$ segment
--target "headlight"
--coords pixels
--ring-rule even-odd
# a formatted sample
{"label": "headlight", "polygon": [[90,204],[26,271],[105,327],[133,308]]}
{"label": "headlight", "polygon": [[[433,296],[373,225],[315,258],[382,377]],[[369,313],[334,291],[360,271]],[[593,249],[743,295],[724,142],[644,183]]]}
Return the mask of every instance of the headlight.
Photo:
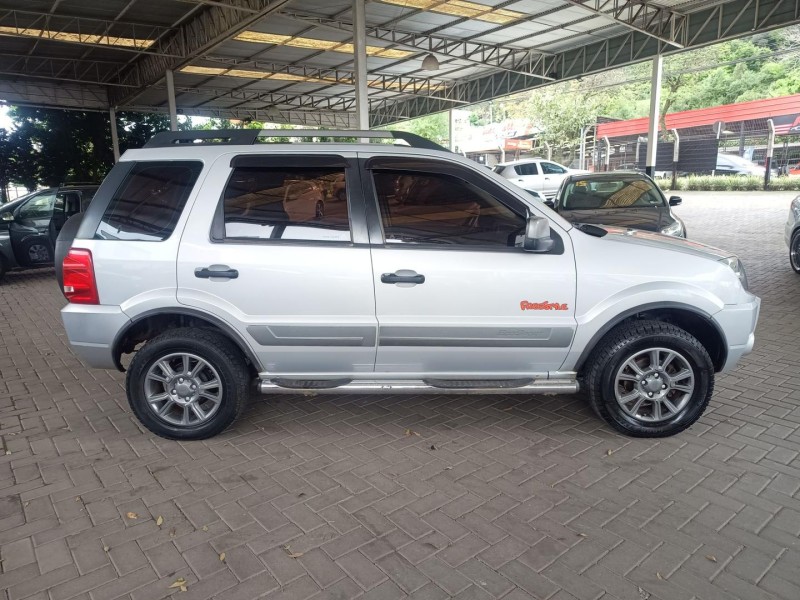
{"label": "headlight", "polygon": [[728,265],[739,279],[744,289],[748,291],[748,282],[746,273],[743,265],[737,256],[732,256],[719,261]]}
{"label": "headlight", "polygon": [[678,221],[676,221],[661,230],[661,233],[665,235],[676,236],[683,236],[683,225]]}

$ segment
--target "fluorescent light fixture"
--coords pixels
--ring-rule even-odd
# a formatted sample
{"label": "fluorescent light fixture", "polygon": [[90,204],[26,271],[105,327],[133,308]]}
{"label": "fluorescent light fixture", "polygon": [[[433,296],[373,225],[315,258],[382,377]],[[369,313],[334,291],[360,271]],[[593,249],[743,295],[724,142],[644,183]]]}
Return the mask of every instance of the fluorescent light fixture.
{"label": "fluorescent light fixture", "polygon": [[151,46],[155,40],[120,37],[108,35],[103,35],[76,33],[28,28],[5,26],[0,26],[0,35],[20,37],[26,37],[76,43],[126,47],[130,48],[145,49]]}
{"label": "fluorescent light fixture", "polygon": [[519,20],[526,16],[524,13],[503,9],[495,9],[489,6],[465,0],[379,0],[380,2],[404,7],[479,20],[497,24],[505,24]]}
{"label": "fluorescent light fixture", "polygon": [[[246,31],[235,36],[234,40],[262,44],[281,45],[323,51],[331,51],[350,54],[354,53],[354,44],[302,37],[258,32],[254,31]],[[406,58],[413,53],[411,51],[392,49],[375,46],[367,46],[366,53],[371,56],[394,59]]]}

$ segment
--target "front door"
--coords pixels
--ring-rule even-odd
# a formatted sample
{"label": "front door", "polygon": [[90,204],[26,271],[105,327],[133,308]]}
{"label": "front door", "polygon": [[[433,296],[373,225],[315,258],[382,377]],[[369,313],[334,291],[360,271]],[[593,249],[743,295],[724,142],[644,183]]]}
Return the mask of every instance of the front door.
{"label": "front door", "polygon": [[50,264],[53,260],[53,246],[50,239],[50,226],[54,209],[55,191],[47,190],[32,197],[23,204],[15,213],[15,217],[9,226],[9,233],[16,259],[21,266],[37,266]]}
{"label": "front door", "polygon": [[374,370],[377,327],[371,265],[360,180],[355,155],[284,155],[255,154],[221,157],[212,167],[205,181],[219,181],[219,186],[204,185],[193,208],[182,239],[178,259],[178,302],[214,315],[236,329],[250,343],[266,374],[299,378],[330,377]]}
{"label": "front door", "polygon": [[517,377],[558,370],[565,359],[574,335],[575,269],[570,239],[562,229],[551,231],[557,245],[549,255],[525,252],[521,246],[529,205],[466,166],[372,155],[364,161],[365,194],[368,200],[379,338],[375,372],[436,377]]}

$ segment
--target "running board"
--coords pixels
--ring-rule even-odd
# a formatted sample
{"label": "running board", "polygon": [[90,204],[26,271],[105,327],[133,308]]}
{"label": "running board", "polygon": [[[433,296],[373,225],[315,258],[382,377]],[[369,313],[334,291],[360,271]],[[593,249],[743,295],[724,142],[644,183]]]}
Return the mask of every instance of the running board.
{"label": "running board", "polygon": [[[487,387],[487,381],[476,382],[476,387],[460,387],[462,381],[458,380],[447,381],[455,385],[442,385],[445,381],[435,380],[438,385],[432,385],[423,380],[355,380],[339,385],[327,386],[325,380],[303,381],[288,381],[284,379],[262,380],[259,387],[261,393],[269,394],[286,393],[305,393],[324,394],[357,393],[372,394],[385,393],[400,394],[423,393],[465,395],[474,394],[571,394],[579,391],[579,384],[576,380],[566,379],[556,379],[528,380],[522,385],[508,386],[508,380],[497,380],[496,386]],[[342,380],[331,380],[331,383],[338,383]]]}

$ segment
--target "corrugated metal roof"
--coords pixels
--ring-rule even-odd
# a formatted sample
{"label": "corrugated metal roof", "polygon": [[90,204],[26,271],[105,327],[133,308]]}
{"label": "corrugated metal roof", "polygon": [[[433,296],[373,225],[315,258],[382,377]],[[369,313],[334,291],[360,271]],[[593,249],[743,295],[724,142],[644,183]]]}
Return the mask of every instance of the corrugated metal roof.
{"label": "corrugated metal roof", "polygon": [[[187,114],[219,109],[244,111],[283,110],[353,110],[352,0],[105,0],[99,3],[82,0],[0,0],[0,82],[24,80],[103,86],[114,104],[161,110],[167,104],[162,80],[164,68],[174,67],[178,106]],[[372,102],[446,96],[455,107],[466,101],[444,91],[496,73],[526,73],[537,58],[587,46],[607,38],[634,31],[644,39],[668,38],[671,33],[664,20],[711,6],[746,6],[743,0],[661,0],[657,2],[634,0],[381,0],[366,3],[369,51],[370,95]],[[422,59],[431,51],[441,64],[437,71],[422,70]],[[777,0],[762,0],[762,7]],[[309,94],[317,100],[306,103]]]}

